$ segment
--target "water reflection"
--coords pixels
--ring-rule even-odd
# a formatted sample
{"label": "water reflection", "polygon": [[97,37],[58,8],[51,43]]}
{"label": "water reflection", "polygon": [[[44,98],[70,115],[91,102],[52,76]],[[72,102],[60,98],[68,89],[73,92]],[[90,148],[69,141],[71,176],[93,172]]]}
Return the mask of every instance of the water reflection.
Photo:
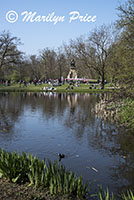
{"label": "water reflection", "polygon": [[[46,157],[52,160],[58,159],[57,155],[59,152],[67,155],[66,158],[62,162],[69,168],[77,173],[83,175],[85,181],[89,181],[101,184],[105,186],[109,186],[113,191],[122,188],[129,186],[134,187],[134,148],[133,146],[134,138],[131,134],[127,134],[108,121],[105,121],[94,112],[97,104],[105,98],[105,95],[99,94],[95,94],[59,93],[0,93],[0,147],[10,151],[16,150],[20,151],[32,152],[38,155],[42,158]],[[98,172],[93,171],[92,167],[97,168]]]}
{"label": "water reflection", "polygon": [[16,122],[22,111],[22,107],[20,101],[21,103],[21,97],[19,96],[16,100],[16,98],[13,94],[11,99],[10,96],[8,93],[2,93],[4,94],[0,94],[0,132],[4,133],[8,133],[11,132],[14,126],[15,121]]}

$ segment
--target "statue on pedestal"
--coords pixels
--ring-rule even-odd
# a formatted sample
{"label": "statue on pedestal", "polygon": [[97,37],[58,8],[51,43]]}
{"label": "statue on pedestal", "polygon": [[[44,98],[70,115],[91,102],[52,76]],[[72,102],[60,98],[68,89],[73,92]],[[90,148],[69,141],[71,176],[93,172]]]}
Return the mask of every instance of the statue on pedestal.
{"label": "statue on pedestal", "polygon": [[72,58],[71,62],[70,66],[71,65],[69,73],[67,77],[69,79],[74,78],[72,79],[77,79],[77,73],[76,69],[75,60],[73,59]]}
{"label": "statue on pedestal", "polygon": [[76,68],[75,64],[75,60],[73,58],[71,61],[71,68]]}

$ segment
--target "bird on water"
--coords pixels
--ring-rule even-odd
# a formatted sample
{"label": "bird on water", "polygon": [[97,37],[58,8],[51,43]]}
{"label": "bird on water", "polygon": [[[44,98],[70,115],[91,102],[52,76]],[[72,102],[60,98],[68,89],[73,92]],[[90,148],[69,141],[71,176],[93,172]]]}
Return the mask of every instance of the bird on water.
{"label": "bird on water", "polygon": [[59,161],[61,161],[61,159],[65,158],[65,155],[60,153],[58,155],[59,157]]}

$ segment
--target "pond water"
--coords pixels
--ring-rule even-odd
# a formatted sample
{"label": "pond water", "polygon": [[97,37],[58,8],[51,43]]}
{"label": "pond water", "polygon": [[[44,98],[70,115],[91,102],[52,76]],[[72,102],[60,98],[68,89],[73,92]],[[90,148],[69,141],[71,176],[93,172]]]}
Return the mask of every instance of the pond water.
{"label": "pond water", "polygon": [[128,134],[125,134],[124,130],[120,130],[113,124],[108,121],[104,121],[101,117],[96,116],[94,110],[95,106],[103,96],[102,94],[89,94],[43,93],[0,93],[0,147],[8,151],[14,151],[32,153],[40,157],[40,159],[49,159],[53,161],[58,159],[58,153],[62,153],[65,154],[65,158],[60,161],[66,168],[71,170],[79,176],[82,175],[85,182],[91,183],[94,189],[100,183],[104,188],[109,187],[112,192],[117,192],[124,188],[129,187],[129,188],[134,186],[134,149],[133,144],[134,140],[132,136]]}

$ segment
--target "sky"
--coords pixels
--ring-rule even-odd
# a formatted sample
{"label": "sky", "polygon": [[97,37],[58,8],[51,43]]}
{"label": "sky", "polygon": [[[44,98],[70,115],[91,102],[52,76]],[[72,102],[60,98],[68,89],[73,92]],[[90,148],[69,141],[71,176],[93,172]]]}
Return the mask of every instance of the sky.
{"label": "sky", "polygon": [[68,44],[70,39],[74,39],[82,35],[87,35],[95,28],[100,26],[104,24],[109,24],[115,21],[118,17],[118,12],[116,8],[121,4],[125,2],[125,0],[62,0],[4,0],[0,0],[0,33],[4,30],[9,31],[12,35],[17,37],[21,39],[22,45],[18,48],[22,51],[26,53],[26,55],[31,55],[33,54],[38,55],[40,51],[46,48],[52,48],[56,49],[64,43]]}

